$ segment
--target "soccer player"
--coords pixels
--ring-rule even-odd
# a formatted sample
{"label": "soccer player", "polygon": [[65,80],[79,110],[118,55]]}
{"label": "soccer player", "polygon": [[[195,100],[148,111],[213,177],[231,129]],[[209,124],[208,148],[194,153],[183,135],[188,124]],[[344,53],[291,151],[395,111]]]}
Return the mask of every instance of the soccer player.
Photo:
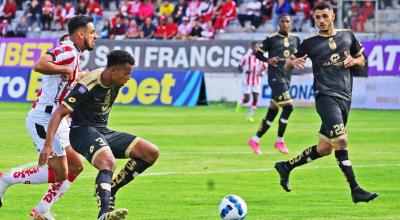
{"label": "soccer player", "polygon": [[[262,48],[256,53],[256,57],[261,60],[268,63],[268,83],[272,91],[270,104],[266,115],[263,119],[257,132],[252,138],[248,140],[248,144],[256,154],[262,154],[259,146],[260,138],[267,132],[278,113],[280,107],[283,109],[279,119],[278,136],[275,142],[274,147],[282,153],[289,153],[283,138],[287,125],[289,117],[293,110],[292,100],[289,92],[290,88],[291,73],[284,70],[285,61],[296,49],[300,42],[299,37],[290,33],[292,24],[291,17],[287,14],[282,14],[279,18],[279,29],[278,33],[266,38],[263,42]],[[264,52],[268,52],[268,58],[264,56]]]}
{"label": "soccer player", "polygon": [[[86,50],[93,50],[97,36],[96,35],[92,17],[78,16],[71,19],[68,25],[70,40],[60,42],[58,46],[41,57],[34,67],[35,71],[39,72],[43,74],[41,85],[37,99],[33,104],[26,119],[26,127],[34,142],[36,151],[40,153],[43,148],[48,124],[53,113],[64,98],[75,85],[77,79],[81,73],[79,66],[81,53]],[[0,207],[2,204],[2,200],[8,187],[17,183],[30,184],[52,183],[39,204],[31,211],[30,216],[35,219],[54,219],[50,211],[50,207],[66,192],[76,177],[83,170],[83,165],[79,155],[70,146],[69,135],[69,128],[66,119],[62,119],[53,143],[54,148],[54,152],[48,162],[48,167],[37,167],[27,170],[17,171],[9,173],[0,173]]]}
{"label": "soccer player", "polygon": [[[79,82],[54,113],[49,124],[44,148],[40,156],[39,165],[44,165],[49,157],[54,151],[52,147],[57,128],[62,120],[66,115],[70,114],[72,118],[70,136],[71,144],[74,150],[83,156],[95,167],[99,170],[96,180],[96,193],[98,205],[100,209],[98,216],[98,220],[116,219],[123,218],[127,215],[128,209],[114,209],[115,196],[118,190],[132,180],[146,169],[154,164],[158,157],[159,151],[155,145],[137,136],[125,133],[114,131],[107,128],[108,118],[111,108],[119,92],[119,90],[130,78],[130,74],[133,70],[134,60],[130,54],[122,50],[114,50],[107,57],[107,65],[105,69],[98,69],[88,74]],[[116,177],[112,180],[113,173],[116,165],[115,158],[131,158]]]}
{"label": "soccer player", "polygon": [[243,99],[238,101],[236,106],[236,110],[238,113],[241,109],[242,105],[248,103],[250,99],[250,94],[252,94],[252,103],[250,109],[248,113],[247,118],[250,122],[254,122],[253,115],[257,107],[258,97],[261,90],[261,76],[263,76],[267,68],[266,64],[255,57],[255,55],[259,49],[259,46],[257,42],[252,42],[251,47],[252,53],[244,56],[241,61],[238,68],[240,72],[242,72],[243,91],[244,95]]}
{"label": "soccer player", "polygon": [[307,57],[311,59],[313,65],[315,101],[316,109],[321,119],[322,123],[319,133],[320,138],[318,144],[305,149],[302,153],[290,160],[283,162],[276,162],[275,167],[280,176],[280,184],[288,193],[291,189],[289,183],[289,175],[292,170],[297,167],[328,155],[334,150],[337,162],[348,182],[350,187],[353,202],[367,202],[377,197],[378,193],[371,193],[364,190],[360,187],[356,180],[348,154],[348,148],[347,135],[345,127],[347,121],[351,103],[352,85],[352,76],[350,72],[350,67],[357,67],[361,68],[364,66],[363,47],[356,39],[353,33],[349,30],[338,30],[332,25],[335,17],[332,7],[329,3],[319,3],[314,10],[314,16],[315,22],[319,28],[319,32],[307,38],[305,38],[298,48],[298,52],[285,62],[285,69],[290,70],[294,68],[303,68]]}

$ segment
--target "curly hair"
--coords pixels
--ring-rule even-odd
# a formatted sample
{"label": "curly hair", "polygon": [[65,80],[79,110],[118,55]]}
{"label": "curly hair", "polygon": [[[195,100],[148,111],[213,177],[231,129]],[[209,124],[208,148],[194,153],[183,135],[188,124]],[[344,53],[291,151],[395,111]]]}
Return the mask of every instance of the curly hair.
{"label": "curly hair", "polygon": [[122,65],[127,63],[131,65],[135,65],[135,61],[133,57],[127,52],[123,50],[112,50],[107,56],[107,67],[115,66],[118,65]]}
{"label": "curly hair", "polygon": [[88,16],[79,15],[77,16],[72,17],[68,24],[68,32],[70,35],[76,32],[79,28],[84,27],[88,27],[86,26],[90,23],[93,23],[93,18]]}

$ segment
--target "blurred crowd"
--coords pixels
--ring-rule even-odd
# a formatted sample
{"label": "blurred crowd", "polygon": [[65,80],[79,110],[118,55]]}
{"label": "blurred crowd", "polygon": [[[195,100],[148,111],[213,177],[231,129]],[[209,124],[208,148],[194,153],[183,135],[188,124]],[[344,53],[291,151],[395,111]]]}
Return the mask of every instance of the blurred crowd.
{"label": "blurred crowd", "polygon": [[[284,13],[292,15],[293,21],[293,31],[302,31],[303,25],[308,24],[313,27],[313,7],[319,2],[328,0],[123,0],[114,0],[34,0],[30,1],[14,0],[0,0],[0,36],[15,37],[25,37],[29,31],[53,31],[66,30],[66,25],[71,17],[78,15],[88,15],[94,18],[94,23],[102,39],[187,39],[191,40],[200,39],[213,39],[217,33],[226,32],[229,24],[235,22],[242,27],[244,31],[254,31],[266,22],[270,22],[276,30],[279,15]],[[374,17],[375,5],[368,1],[349,1],[345,3],[344,25],[356,31],[365,31],[364,24],[367,20]],[[396,7],[398,0],[379,0],[379,7]],[[14,29],[11,24],[15,18],[17,10],[23,11],[23,15],[19,19]],[[333,6],[337,6],[337,0],[330,0]]]}

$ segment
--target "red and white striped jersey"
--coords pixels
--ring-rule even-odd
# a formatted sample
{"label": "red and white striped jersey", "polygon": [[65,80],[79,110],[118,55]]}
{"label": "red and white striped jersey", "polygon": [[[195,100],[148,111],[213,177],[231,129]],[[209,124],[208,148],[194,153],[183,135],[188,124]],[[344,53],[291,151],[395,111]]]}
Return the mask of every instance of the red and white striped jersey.
{"label": "red and white striped jersey", "polygon": [[254,54],[246,54],[242,59],[240,63],[240,67],[241,65],[243,69],[243,79],[246,85],[259,85],[261,82],[261,77],[263,73],[263,72],[267,70],[267,65],[265,62],[258,60]]}
{"label": "red and white striped jersey", "polygon": [[53,106],[53,112],[56,108],[68,94],[76,84],[76,80],[77,80],[80,69],[79,67],[80,63],[81,52],[72,41],[68,40],[60,43],[57,47],[52,50],[46,53],[49,54],[53,57],[53,62],[57,65],[62,65],[69,66],[73,71],[73,78],[68,81],[63,81],[61,78],[61,74],[47,75],[42,76],[41,86],[39,91],[37,95],[37,100],[33,104],[32,108],[44,111],[46,106]]}

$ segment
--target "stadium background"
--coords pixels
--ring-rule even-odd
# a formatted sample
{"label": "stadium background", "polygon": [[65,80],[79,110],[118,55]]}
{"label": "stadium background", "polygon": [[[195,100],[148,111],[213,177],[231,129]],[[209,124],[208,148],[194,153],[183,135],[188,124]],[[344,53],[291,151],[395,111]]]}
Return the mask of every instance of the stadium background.
{"label": "stadium background", "polygon": [[[364,46],[369,67],[367,72],[363,72],[354,79],[353,100],[352,108],[365,109],[381,109],[380,111],[356,110],[351,113],[349,129],[353,162],[362,182],[382,193],[382,198],[370,205],[375,209],[357,205],[350,211],[347,206],[352,207],[341,176],[334,168],[334,159],[325,159],[309,166],[310,170],[298,171],[306,177],[295,176],[298,190],[310,196],[316,192],[314,199],[306,198],[299,192],[291,197],[281,192],[277,185],[277,177],[270,170],[274,161],[290,158],[273,152],[267,143],[275,134],[274,127],[265,139],[266,156],[258,157],[250,154],[244,143],[258,125],[244,122],[244,113],[235,114],[232,103],[239,99],[241,92],[241,74],[237,70],[237,65],[252,41],[260,41],[275,31],[275,17],[287,10],[304,23],[294,31],[303,38],[316,30],[309,18],[309,11],[298,9],[298,3],[308,4],[312,10],[313,1],[261,1],[261,12],[262,24],[255,29],[247,21],[242,28],[237,15],[246,12],[247,1],[236,2],[236,13],[225,30],[213,29],[204,22],[205,30],[210,30],[204,36],[178,37],[182,39],[143,39],[139,32],[136,38],[127,26],[123,33],[112,27],[105,36],[103,21],[108,19],[115,28],[118,16],[123,24],[127,18],[140,21],[135,14],[131,14],[126,4],[134,1],[101,1],[100,5],[102,13],[96,26],[102,39],[97,41],[95,50],[84,54],[82,69],[92,69],[105,66],[105,55],[113,49],[122,48],[133,54],[137,62],[137,69],[132,75],[132,79],[122,91],[117,103],[136,105],[132,106],[117,106],[111,116],[111,127],[136,133],[157,143],[165,154],[157,165],[149,170],[149,175],[126,189],[138,194],[133,198],[123,195],[121,203],[132,210],[136,206],[141,207],[136,212],[138,219],[217,219],[217,204],[224,194],[237,193],[247,201],[249,208],[249,219],[369,219],[395,219],[399,217],[399,180],[398,172],[400,153],[398,146],[400,98],[400,23],[399,0],[371,1],[372,7],[365,9],[368,1],[333,1],[337,15],[337,26],[341,28],[351,28]],[[1,119],[0,170],[7,170],[22,163],[30,163],[37,160],[24,126],[25,113],[29,110],[29,102],[35,100],[41,74],[31,71],[32,64],[46,51],[54,47],[64,32],[58,20],[47,30],[40,24],[41,18],[30,19],[29,1],[17,1],[17,10],[14,18],[6,19],[1,14],[0,37],[0,105]],[[312,134],[318,129],[319,120],[313,108],[312,76],[309,62],[306,69],[294,75],[291,91],[295,104],[298,108],[288,129],[287,140],[293,155],[314,141]],[[92,190],[92,181],[95,171],[86,164],[84,176],[66,196],[66,201],[56,205],[54,209],[60,219],[83,219],[95,216],[95,203],[91,193],[83,192]],[[32,191],[26,191],[30,186],[16,186],[8,197],[11,206],[0,209],[0,219],[24,219],[40,197],[44,187],[35,186]],[[165,1],[154,1],[152,19],[154,26],[160,26],[165,15],[160,10]],[[259,106],[268,105],[270,92],[265,78]],[[190,23],[203,16],[184,9],[185,15],[176,20],[178,26],[187,16]],[[224,1],[190,1],[188,5],[212,4],[216,11],[223,6]],[[54,1],[54,6],[49,5],[54,17],[63,12],[62,7],[56,9],[56,4],[64,5],[65,1]],[[174,108],[158,107],[153,105],[182,106],[199,106],[195,108]],[[313,178],[324,178],[320,185],[313,187]],[[256,119],[261,119],[265,109],[259,108]],[[3,12],[8,1],[2,0],[0,5]],[[176,212],[173,216],[166,213],[172,210]],[[329,207],[338,205],[338,210],[333,210]],[[77,1],[71,1],[75,7],[79,5]],[[171,1],[176,7],[179,2]],[[89,5],[86,13],[91,14]],[[219,14],[211,14],[217,19]],[[75,198],[81,194],[82,200]],[[122,34],[129,32],[132,36]]]}

